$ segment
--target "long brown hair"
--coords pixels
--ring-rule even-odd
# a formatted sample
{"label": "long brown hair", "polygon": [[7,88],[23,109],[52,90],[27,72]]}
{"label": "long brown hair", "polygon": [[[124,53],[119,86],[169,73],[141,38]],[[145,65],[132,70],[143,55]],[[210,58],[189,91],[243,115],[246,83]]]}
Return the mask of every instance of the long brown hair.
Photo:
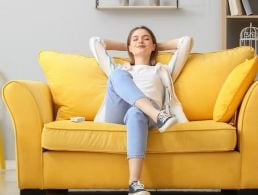
{"label": "long brown hair", "polygon": [[127,49],[129,57],[130,63],[131,65],[135,65],[135,61],[134,56],[129,50],[129,46],[131,42],[132,35],[135,31],[139,29],[143,29],[147,31],[151,36],[152,41],[156,46],[154,51],[152,51],[150,58],[150,65],[153,66],[156,64],[156,57],[158,53],[158,50],[156,38],[154,34],[148,27],[144,26],[139,26],[134,28],[129,32],[129,34],[127,40]]}

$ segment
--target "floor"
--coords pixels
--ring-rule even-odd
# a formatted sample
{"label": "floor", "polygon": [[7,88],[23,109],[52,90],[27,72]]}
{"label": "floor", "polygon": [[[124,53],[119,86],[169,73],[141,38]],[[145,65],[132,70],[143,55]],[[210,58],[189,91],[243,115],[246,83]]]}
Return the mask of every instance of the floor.
{"label": "floor", "polygon": [[[0,170],[0,195],[19,195],[20,193],[17,186],[16,175],[16,174],[15,170]],[[46,195],[126,195],[129,193],[126,191],[110,191],[112,192],[100,191],[96,192],[96,191],[68,190],[70,191],[65,193],[63,192],[50,191],[46,192]],[[169,191],[161,190],[157,191],[151,190],[151,194],[154,195],[206,195],[219,195],[223,194],[224,195],[224,193],[220,193],[220,191],[219,190],[209,191],[210,192],[204,191],[188,191],[186,192],[181,190]],[[225,193],[228,195],[232,194],[232,195],[236,193],[234,192],[227,193],[229,192]],[[37,193],[28,193],[32,195],[37,195]]]}
{"label": "floor", "polygon": [[0,195],[19,195],[19,191],[17,187],[16,177],[16,173],[15,170],[8,170],[4,171],[0,169]]}

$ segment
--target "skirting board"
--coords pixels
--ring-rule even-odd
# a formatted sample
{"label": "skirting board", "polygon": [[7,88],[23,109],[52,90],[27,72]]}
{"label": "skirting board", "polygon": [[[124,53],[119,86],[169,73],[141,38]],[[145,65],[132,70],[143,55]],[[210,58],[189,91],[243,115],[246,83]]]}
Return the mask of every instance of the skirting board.
{"label": "skirting board", "polygon": [[5,162],[6,166],[6,170],[15,170],[16,168],[16,161],[14,160],[6,160]]}

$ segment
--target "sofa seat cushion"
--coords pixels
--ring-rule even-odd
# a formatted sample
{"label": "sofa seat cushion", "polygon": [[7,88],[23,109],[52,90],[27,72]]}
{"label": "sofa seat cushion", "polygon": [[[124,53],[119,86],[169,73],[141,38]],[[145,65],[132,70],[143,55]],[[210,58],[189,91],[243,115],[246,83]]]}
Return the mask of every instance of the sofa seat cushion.
{"label": "sofa seat cushion", "polygon": [[[67,120],[62,120],[48,123],[44,125],[42,136],[42,147],[47,150],[64,151],[83,151],[94,152],[115,153],[122,154],[126,153],[126,129],[124,125],[105,123],[98,123],[90,121],[86,121],[78,123],[74,123]],[[236,129],[232,126],[226,123],[217,122],[210,120],[205,121],[198,121],[186,123],[180,123],[173,126],[163,133],[159,133],[158,129],[151,129],[149,133],[148,142],[147,153],[162,153],[185,152],[206,152],[227,151],[234,150],[236,145]]]}

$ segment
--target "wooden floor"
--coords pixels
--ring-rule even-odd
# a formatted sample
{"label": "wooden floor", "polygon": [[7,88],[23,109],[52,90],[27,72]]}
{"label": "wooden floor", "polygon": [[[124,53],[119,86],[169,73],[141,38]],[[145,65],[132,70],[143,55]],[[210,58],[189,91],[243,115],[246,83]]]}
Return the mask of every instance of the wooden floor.
{"label": "wooden floor", "polygon": [[[0,170],[0,195],[17,195],[21,194],[17,186],[16,175],[16,174],[15,170]],[[232,195],[237,193],[233,192],[221,193],[217,190],[213,191],[206,192],[208,191],[186,191],[188,192],[177,190],[173,191],[157,190],[159,191],[153,190],[151,190],[151,195],[170,195],[168,194],[175,195],[218,195],[225,194],[229,195],[232,194]],[[98,195],[126,195],[129,193],[125,190],[126,191],[113,191],[109,192],[105,191],[97,191],[99,192],[93,191],[87,191],[69,190],[69,192],[65,193],[56,192],[50,191],[46,192],[46,195]],[[38,194],[32,193],[30,194],[33,195],[37,195]]]}

